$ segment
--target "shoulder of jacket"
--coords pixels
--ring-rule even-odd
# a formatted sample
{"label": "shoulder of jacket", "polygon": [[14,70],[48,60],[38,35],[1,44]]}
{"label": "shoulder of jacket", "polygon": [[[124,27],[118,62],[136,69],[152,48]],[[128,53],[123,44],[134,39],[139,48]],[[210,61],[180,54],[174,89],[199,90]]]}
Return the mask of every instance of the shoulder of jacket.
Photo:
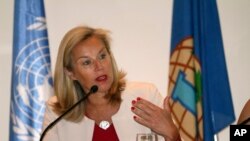
{"label": "shoulder of jacket", "polygon": [[127,82],[126,86],[129,88],[156,88],[156,87],[153,83],[147,82],[133,81],[129,81],[131,82]]}
{"label": "shoulder of jacket", "polygon": [[53,108],[54,110],[54,107],[58,101],[57,96],[53,96],[49,98],[46,103],[46,113],[50,115],[50,116],[54,118],[58,117],[58,115],[54,112]]}

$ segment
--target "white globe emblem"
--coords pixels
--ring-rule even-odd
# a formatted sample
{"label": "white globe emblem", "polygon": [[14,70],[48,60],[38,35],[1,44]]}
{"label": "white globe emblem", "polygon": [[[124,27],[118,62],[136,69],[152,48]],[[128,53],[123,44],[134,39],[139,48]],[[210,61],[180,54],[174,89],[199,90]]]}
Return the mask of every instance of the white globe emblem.
{"label": "white globe emblem", "polygon": [[22,122],[28,126],[32,126],[28,124],[30,124],[37,129],[41,129],[43,116],[44,116],[45,105],[44,103],[47,99],[52,93],[52,80],[50,66],[50,55],[48,45],[48,41],[47,37],[42,38],[38,38],[32,41],[28,45],[24,46],[17,56],[15,63],[15,67],[14,65],[16,71],[13,79],[17,79],[17,86],[14,90],[14,100],[15,106],[18,111],[16,115]]}

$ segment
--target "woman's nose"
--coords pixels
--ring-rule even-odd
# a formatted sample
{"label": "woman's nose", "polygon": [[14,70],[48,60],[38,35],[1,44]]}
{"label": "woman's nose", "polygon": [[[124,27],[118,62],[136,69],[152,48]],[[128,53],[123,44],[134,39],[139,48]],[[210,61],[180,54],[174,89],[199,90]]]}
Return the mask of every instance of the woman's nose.
{"label": "woman's nose", "polygon": [[95,69],[98,70],[103,68],[103,65],[101,60],[95,60],[94,63],[95,61],[94,66],[95,64]]}

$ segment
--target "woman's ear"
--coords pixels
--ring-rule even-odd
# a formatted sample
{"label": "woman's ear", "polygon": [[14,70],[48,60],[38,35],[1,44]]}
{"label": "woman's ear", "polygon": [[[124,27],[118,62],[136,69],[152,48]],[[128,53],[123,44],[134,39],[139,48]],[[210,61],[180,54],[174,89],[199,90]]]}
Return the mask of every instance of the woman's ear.
{"label": "woman's ear", "polygon": [[74,73],[66,68],[64,68],[64,72],[69,78],[73,80],[77,80],[75,76],[74,77]]}

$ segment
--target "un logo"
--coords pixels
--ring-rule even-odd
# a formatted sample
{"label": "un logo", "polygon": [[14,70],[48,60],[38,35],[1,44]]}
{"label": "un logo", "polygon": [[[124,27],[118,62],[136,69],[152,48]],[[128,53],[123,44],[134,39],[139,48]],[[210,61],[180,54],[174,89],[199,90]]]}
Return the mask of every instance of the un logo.
{"label": "un logo", "polygon": [[41,129],[42,125],[45,108],[45,102],[52,93],[52,79],[50,67],[50,54],[48,45],[48,41],[47,37],[36,37],[32,41],[27,44],[20,49],[15,60],[13,76],[12,80],[15,86],[12,90],[13,94],[13,99],[11,103],[12,113],[13,127],[14,131],[20,139],[25,140],[37,140],[40,136]]}

